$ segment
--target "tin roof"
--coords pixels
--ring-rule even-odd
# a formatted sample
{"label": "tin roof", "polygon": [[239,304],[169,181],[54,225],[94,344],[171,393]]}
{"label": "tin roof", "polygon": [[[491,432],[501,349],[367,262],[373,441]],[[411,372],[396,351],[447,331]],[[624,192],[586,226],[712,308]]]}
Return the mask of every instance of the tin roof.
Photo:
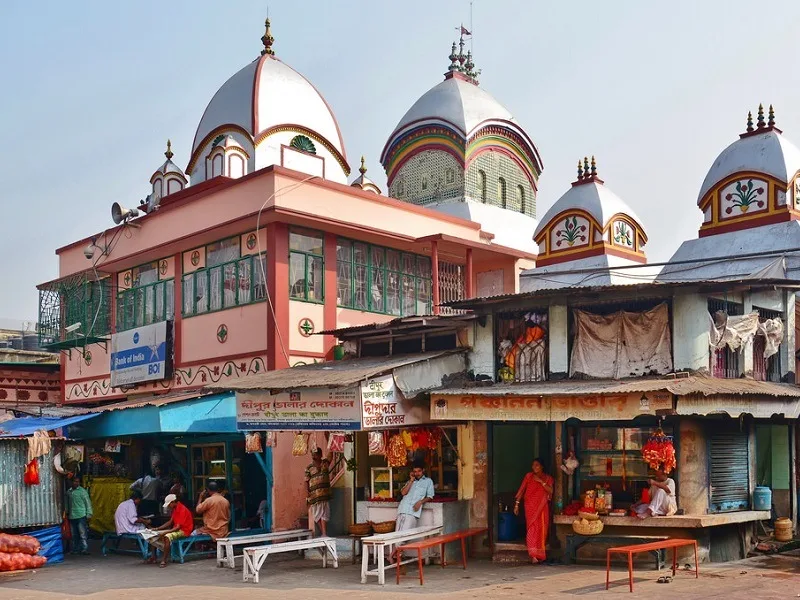
{"label": "tin roof", "polygon": [[407,334],[416,329],[427,329],[434,327],[450,328],[460,326],[462,322],[475,319],[475,315],[448,315],[444,316],[418,316],[400,317],[384,322],[379,322],[356,326],[322,331],[316,335],[333,335],[337,337],[350,336],[359,337],[363,335],[390,333],[401,330],[403,334]]}
{"label": "tin roof", "polygon": [[720,379],[697,375],[692,375],[685,377],[655,378],[642,378],[623,380],[566,380],[550,382],[507,384],[495,384],[487,386],[456,387],[433,390],[431,394],[452,396],[463,395],[494,396],[554,396],[643,393],[661,391],[666,391],[679,396],[693,395],[712,396],[718,395],[739,396],[753,396],[792,397],[800,400],[800,387],[794,385],[759,381],[745,378],[733,379]]}

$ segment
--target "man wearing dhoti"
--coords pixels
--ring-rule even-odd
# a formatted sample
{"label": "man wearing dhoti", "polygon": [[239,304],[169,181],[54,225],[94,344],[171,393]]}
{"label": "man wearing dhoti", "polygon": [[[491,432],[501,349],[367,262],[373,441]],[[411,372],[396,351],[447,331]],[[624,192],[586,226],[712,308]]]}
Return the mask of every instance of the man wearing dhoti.
{"label": "man wearing dhoti", "polygon": [[649,503],[639,502],[632,507],[639,517],[643,519],[648,517],[663,516],[672,516],[677,512],[676,491],[675,483],[673,479],[668,477],[662,469],[658,469],[654,479],[649,479],[650,491],[649,489],[650,499]]}

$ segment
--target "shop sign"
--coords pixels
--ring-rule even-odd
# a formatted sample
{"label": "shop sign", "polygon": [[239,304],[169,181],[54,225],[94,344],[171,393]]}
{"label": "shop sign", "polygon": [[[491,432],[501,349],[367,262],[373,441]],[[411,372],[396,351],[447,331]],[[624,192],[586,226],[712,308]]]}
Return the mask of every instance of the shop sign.
{"label": "shop sign", "polygon": [[519,421],[565,421],[570,418],[577,418],[585,421],[604,420],[627,420],[642,415],[655,415],[656,411],[673,409],[672,393],[666,392],[649,392],[645,395],[638,394],[573,396],[505,397],[471,395],[467,396],[431,395],[431,412],[433,420],[496,420]]}
{"label": "shop sign", "polygon": [[361,422],[364,429],[400,427],[430,422],[427,407],[412,406],[395,384],[394,378],[391,374],[366,381],[361,384],[361,399],[362,403],[361,416]]}
{"label": "shop sign", "polygon": [[113,334],[111,340],[110,382],[112,387],[122,387],[144,382],[168,379],[172,377],[172,331],[171,322],[164,321]]}
{"label": "shop sign", "polygon": [[319,430],[340,431],[361,429],[360,414],[359,387],[353,386],[348,388],[334,389],[311,388],[274,394],[264,391],[236,393],[237,420],[237,429],[242,431],[255,430]]}

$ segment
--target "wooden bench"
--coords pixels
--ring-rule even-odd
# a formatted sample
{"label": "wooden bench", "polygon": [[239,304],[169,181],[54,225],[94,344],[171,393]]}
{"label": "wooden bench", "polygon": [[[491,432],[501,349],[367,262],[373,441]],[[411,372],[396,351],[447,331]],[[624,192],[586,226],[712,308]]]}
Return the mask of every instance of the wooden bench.
{"label": "wooden bench", "polygon": [[[367,583],[367,576],[377,576],[379,585],[385,585],[385,571],[386,567],[385,552],[406,542],[418,540],[442,534],[442,526],[423,526],[402,531],[375,535],[362,538],[362,560],[361,583]],[[376,568],[370,571],[369,566],[370,550],[374,553],[376,561]],[[405,564],[416,561],[416,559],[403,561],[398,564]],[[387,568],[395,568],[394,564],[390,563]]]}
{"label": "wooden bench", "polygon": [[692,539],[683,539],[670,538],[663,540],[649,543],[616,547],[608,548],[607,554],[606,590],[609,590],[610,567],[611,557],[612,553],[627,554],[629,585],[630,592],[633,592],[633,555],[637,553],[646,552],[651,552],[655,550],[661,550],[672,549],[672,572],[674,577],[677,570],[677,549],[680,547],[693,546],[695,559],[695,572],[696,578],[699,578],[699,567],[697,549],[697,541]]}
{"label": "wooden bench", "polygon": [[[137,533],[126,533],[118,534],[115,532],[104,532],[101,545],[101,554],[106,557],[109,552],[121,554],[126,554],[141,555],[144,561],[149,558],[150,552],[148,543]],[[124,540],[130,540],[134,542],[138,549],[120,549],[120,543]],[[109,542],[114,543],[109,548]]]}
{"label": "wooden bench", "polygon": [[[636,536],[617,534],[601,534],[588,536],[576,534],[568,534],[566,537],[566,545],[563,560],[565,564],[571,564],[577,562],[577,553],[580,548],[588,543],[601,543],[613,545],[630,545],[662,541],[670,538],[667,536]],[[664,566],[666,553],[664,549],[657,549],[650,551],[655,557],[656,570],[660,570]]]}
{"label": "wooden bench", "polygon": [[259,583],[259,572],[267,557],[271,554],[286,552],[302,551],[310,549],[317,549],[321,552],[323,560],[323,568],[327,568],[327,554],[330,553],[333,560],[334,568],[338,568],[338,559],[335,539],[330,537],[321,537],[303,540],[299,540],[245,548],[243,556],[243,580]]}
{"label": "wooden bench", "polygon": [[261,545],[278,541],[287,541],[307,539],[313,537],[313,531],[306,529],[294,529],[296,530],[277,531],[269,533],[236,535],[225,538],[219,538],[217,541],[217,567],[224,567],[235,568],[235,560],[243,557],[243,554],[239,555],[235,555],[235,546],[252,546]]}
{"label": "wooden bench", "polygon": [[[461,548],[462,567],[466,570],[467,560],[466,542],[475,536],[487,533],[488,528],[472,528],[468,529],[444,534],[427,538],[423,540],[397,546],[396,558],[397,562],[396,569],[396,584],[400,584],[401,571],[400,567],[402,559],[402,552],[407,551],[416,550],[419,573],[420,585],[424,585],[423,564],[423,550],[437,546],[441,546],[441,564],[442,568],[447,566],[445,555],[445,544],[453,542],[460,542]],[[470,544],[470,555],[472,549]]]}

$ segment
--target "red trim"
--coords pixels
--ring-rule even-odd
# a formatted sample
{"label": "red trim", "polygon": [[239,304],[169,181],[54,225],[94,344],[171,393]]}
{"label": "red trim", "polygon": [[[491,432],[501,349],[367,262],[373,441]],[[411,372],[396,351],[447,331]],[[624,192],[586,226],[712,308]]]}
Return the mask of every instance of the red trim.
{"label": "red trim", "polygon": [[274,370],[289,367],[288,357],[284,354],[289,352],[290,335],[289,328],[289,292],[288,288],[289,274],[289,238],[288,227],[286,223],[271,222],[267,224],[267,258],[269,268],[267,274],[268,303],[273,310],[268,310],[267,319],[267,369]]}
{"label": "red trim", "polygon": [[[547,257],[539,257],[536,262],[537,267],[569,262],[584,258],[603,255],[609,255],[624,258],[642,264],[646,264],[647,260],[645,256],[635,254],[631,251],[625,252],[612,247],[604,242],[584,251]],[[614,267],[609,267],[611,271]]]}
{"label": "red trim", "polygon": [[521,136],[526,143],[530,146],[539,168],[540,172],[544,170],[544,166],[540,155],[538,149],[530,137],[519,124],[513,122],[505,119],[487,119],[475,126],[470,133],[470,138],[474,138],[478,135],[479,130],[487,126],[486,123],[502,123],[504,127]]}
{"label": "red trim", "polygon": [[466,144],[466,132],[459,127],[454,123],[446,119],[431,116],[411,121],[403,126],[401,129],[396,129],[385,144],[380,156],[380,161],[385,167],[385,163],[388,158],[387,153],[388,148],[407,135],[407,129],[416,124],[427,122],[449,125],[453,130],[463,138]]}
{"label": "red trim", "polygon": [[241,133],[244,137],[252,142],[253,136],[246,129],[241,126],[236,124],[228,123],[216,127],[204,137],[200,145],[193,150],[192,155],[186,169],[186,173],[191,174],[191,172],[200,160],[199,152],[204,149],[206,145],[218,135],[225,132],[235,131]]}
{"label": "red trim", "polygon": [[182,353],[183,323],[182,311],[183,307],[183,300],[182,296],[183,286],[183,253],[179,253],[174,256],[175,267],[174,265],[174,289],[173,293],[174,307],[174,365],[180,364]]}
{"label": "red trim", "polygon": [[264,54],[260,57],[254,70],[254,81],[252,89],[251,102],[252,128],[252,137],[255,138],[256,133],[258,130],[258,105],[257,101],[260,87],[260,77],[261,71],[264,61],[269,55]]}
{"label": "red trim", "polygon": [[[436,234],[418,238],[414,241],[421,243],[435,241],[449,242],[466,247],[484,251],[493,252],[517,258],[529,259],[534,260],[538,255],[529,253],[493,243],[487,244],[482,244],[465,240],[444,234]],[[494,238],[494,234],[487,234],[486,239],[490,240]]]}
{"label": "red trim", "polygon": [[267,353],[266,349],[255,351],[245,353],[228,355],[220,357],[203,359],[199,360],[184,362],[175,365],[179,368],[189,367],[199,365],[209,365],[229,361],[233,361],[246,358],[264,357]]}
{"label": "red trim", "polygon": [[[22,385],[8,384],[0,385],[0,389],[1,388],[8,390],[22,390],[35,391],[58,392],[58,382],[52,382],[57,385],[42,385],[38,386],[26,385]],[[38,400],[34,400],[35,403]]]}
{"label": "red trim", "polygon": [[[323,316],[323,322],[324,330],[329,331],[336,329],[338,296],[337,267],[337,244],[336,235],[331,233],[325,233],[324,242],[324,261],[325,266],[324,279],[325,300]],[[336,342],[334,335],[325,335],[323,338],[324,357],[334,346]]]}
{"label": "red trim", "polygon": [[723,233],[748,229],[759,226],[784,222],[795,220],[800,220],[799,216],[788,211],[765,215],[756,219],[752,219],[726,224],[720,224],[712,225],[706,228],[701,228],[698,233],[699,237],[705,237]]}
{"label": "red trim", "polygon": [[[327,352],[325,353],[305,351],[290,351],[290,356],[294,356],[308,358],[324,358],[327,356]],[[334,337],[332,336],[327,336],[327,335],[323,337]]]}
{"label": "red trim", "polygon": [[467,248],[466,253],[466,288],[465,292],[467,300],[474,297],[474,287],[473,280],[474,276],[473,269],[473,252],[472,248]]}
{"label": "red trim", "polygon": [[104,379],[110,379],[110,373],[105,374],[101,374],[93,376],[80,377],[76,378],[72,378],[65,381],[65,385],[72,385],[88,381],[98,381]]}
{"label": "red trim", "polygon": [[505,148],[493,145],[488,145],[483,147],[475,153],[471,154],[464,170],[468,170],[470,165],[480,156],[486,152],[497,152],[502,154],[511,159],[525,174],[534,191],[537,192],[538,188],[536,180],[533,175],[528,166],[523,163],[517,156]]}
{"label": "red trim", "polygon": [[393,166],[392,171],[387,181],[387,187],[390,186],[398,172],[406,162],[418,154],[424,151],[438,150],[443,151],[453,156],[458,161],[459,165],[465,168],[464,156],[459,154],[450,147],[437,142],[436,143],[424,144],[410,152],[400,160],[397,164]]}
{"label": "red trim", "polygon": [[432,297],[433,311],[434,315],[438,315],[440,311],[440,299],[439,276],[438,253],[438,241],[431,241],[431,255],[432,277],[433,290]]}
{"label": "red trim", "polygon": [[753,136],[762,134],[771,131],[775,131],[780,134],[782,133],[782,130],[773,125],[771,126],[756,127],[752,132],[745,132],[739,135],[740,139]]}

